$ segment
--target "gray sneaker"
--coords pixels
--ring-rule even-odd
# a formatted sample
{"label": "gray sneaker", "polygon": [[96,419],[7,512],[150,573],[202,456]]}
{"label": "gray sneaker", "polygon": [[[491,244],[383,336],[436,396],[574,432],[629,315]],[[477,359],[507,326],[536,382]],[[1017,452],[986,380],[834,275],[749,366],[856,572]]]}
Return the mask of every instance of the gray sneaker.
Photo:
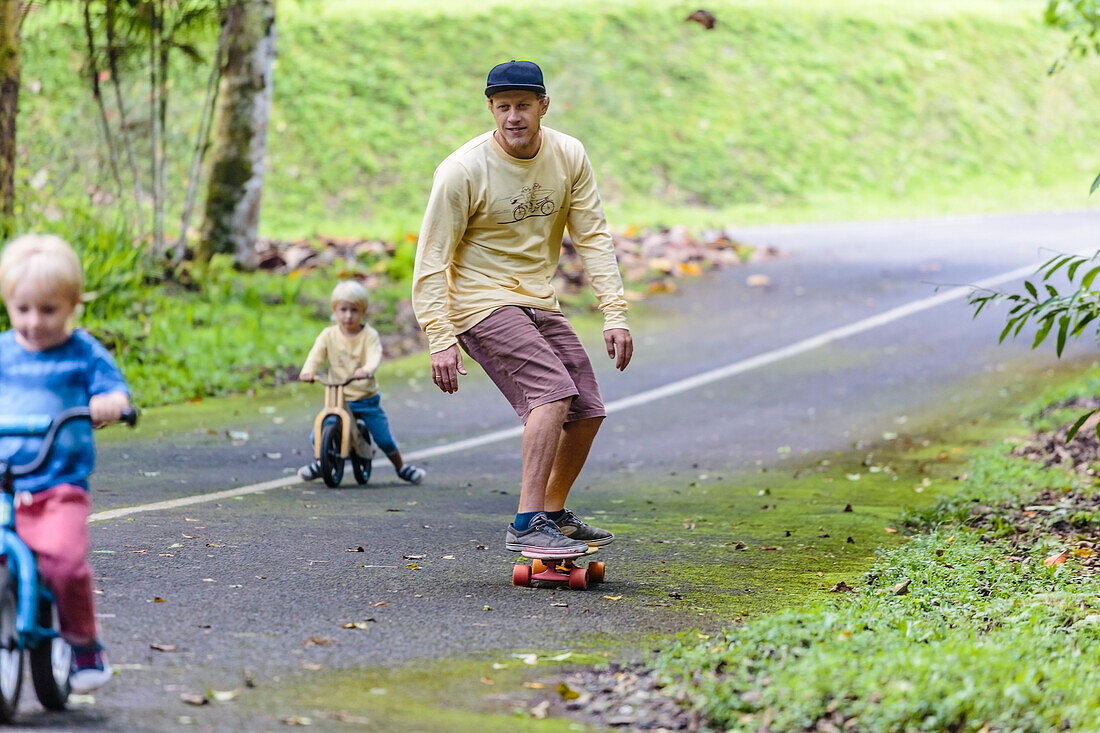
{"label": "gray sneaker", "polygon": [[575,540],[581,540],[591,546],[604,546],[614,541],[614,535],[609,531],[589,525],[568,509],[564,509],[564,515],[556,521],[557,526],[563,535]]}
{"label": "gray sneaker", "polygon": [[531,557],[546,558],[575,556],[586,552],[589,548],[586,542],[564,536],[552,520],[547,517],[545,513],[541,512],[533,517],[527,530],[521,532],[516,530],[514,524],[509,525],[506,535],[506,549],[523,553]]}

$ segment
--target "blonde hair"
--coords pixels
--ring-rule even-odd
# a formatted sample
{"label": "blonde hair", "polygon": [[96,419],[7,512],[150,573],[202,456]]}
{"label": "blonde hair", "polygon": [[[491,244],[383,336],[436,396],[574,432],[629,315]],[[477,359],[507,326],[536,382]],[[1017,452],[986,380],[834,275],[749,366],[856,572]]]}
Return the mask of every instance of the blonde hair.
{"label": "blonde hair", "polygon": [[330,300],[330,305],[334,310],[338,302],[349,302],[355,305],[359,306],[365,317],[369,302],[369,294],[366,287],[356,280],[342,280],[335,287],[332,292]]}
{"label": "blonde hair", "polygon": [[7,243],[0,255],[0,297],[6,300],[10,297],[17,283],[28,281],[37,289],[58,293],[67,298],[75,305],[79,304],[83,291],[84,283],[81,262],[72,247],[58,236],[46,234],[24,234]]}

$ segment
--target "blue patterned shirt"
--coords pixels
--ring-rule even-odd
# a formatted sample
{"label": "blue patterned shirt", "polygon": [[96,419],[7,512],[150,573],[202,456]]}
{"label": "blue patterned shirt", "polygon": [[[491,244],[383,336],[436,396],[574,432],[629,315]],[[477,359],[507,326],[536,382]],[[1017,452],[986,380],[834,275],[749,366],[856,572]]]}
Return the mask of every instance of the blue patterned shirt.
{"label": "blue patterned shirt", "polygon": [[[130,393],[126,382],[114,359],[102,344],[86,331],[77,328],[65,342],[40,352],[28,351],[18,344],[13,330],[0,332],[0,416],[57,415],[69,407],[87,406],[92,396],[114,392]],[[16,478],[15,491],[38,492],[66,482],[88,489],[87,479],[94,467],[95,453],[91,426],[88,420],[75,420],[66,424],[59,432],[49,461],[34,475]],[[0,437],[0,456],[15,466],[30,463],[37,454],[42,441],[41,437]]]}

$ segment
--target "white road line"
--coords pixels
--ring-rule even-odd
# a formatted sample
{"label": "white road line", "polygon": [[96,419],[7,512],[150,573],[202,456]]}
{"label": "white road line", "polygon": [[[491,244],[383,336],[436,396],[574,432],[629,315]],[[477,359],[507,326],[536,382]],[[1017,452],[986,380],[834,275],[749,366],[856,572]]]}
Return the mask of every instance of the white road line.
{"label": "white road line", "polygon": [[[871,330],[914,314],[966,296],[975,288],[992,288],[1036,272],[1037,265],[1029,265],[976,282],[971,286],[958,286],[932,296],[900,306],[845,326],[839,327],[772,351],[736,362],[624,398],[607,403],[605,407],[609,414],[675,395],[803,353],[851,336]],[[281,488],[301,483],[297,475],[238,488],[93,513],[89,518],[90,523],[120,518],[143,512],[173,509]],[[458,452],[522,436],[522,425],[408,453],[404,456],[406,460],[415,460]],[[374,467],[390,465],[383,456],[372,463]]]}

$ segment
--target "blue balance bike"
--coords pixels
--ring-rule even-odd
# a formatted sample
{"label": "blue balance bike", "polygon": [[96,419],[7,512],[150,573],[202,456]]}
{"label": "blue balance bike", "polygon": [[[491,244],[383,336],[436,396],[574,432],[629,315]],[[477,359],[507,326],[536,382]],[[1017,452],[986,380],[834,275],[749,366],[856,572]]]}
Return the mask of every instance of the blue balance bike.
{"label": "blue balance bike", "polygon": [[[56,605],[50,591],[41,583],[34,554],[15,532],[13,483],[15,478],[33,474],[48,460],[58,431],[67,422],[77,419],[91,419],[88,407],[76,407],[64,411],[51,421],[50,416],[0,416],[0,436],[32,437],[43,436],[41,450],[30,464],[15,466],[0,458],[0,555],[4,556],[0,570],[0,723],[9,723],[14,717],[22,687],[24,656],[28,656],[33,684],[37,698],[46,709],[64,710],[71,691],[69,680],[72,657],[71,647],[59,635],[59,620]],[[136,411],[129,410],[121,418],[132,426],[137,420]]]}

